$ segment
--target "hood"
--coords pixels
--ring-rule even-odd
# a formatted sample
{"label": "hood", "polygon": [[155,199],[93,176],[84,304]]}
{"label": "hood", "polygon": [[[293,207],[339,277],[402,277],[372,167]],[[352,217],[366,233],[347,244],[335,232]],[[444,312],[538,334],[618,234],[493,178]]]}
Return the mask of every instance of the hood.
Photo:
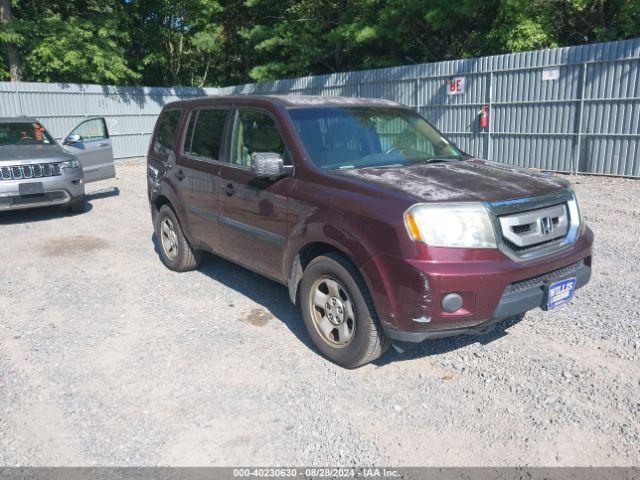
{"label": "hood", "polygon": [[339,171],[339,174],[366,182],[375,184],[387,189],[406,193],[419,201],[429,202],[448,201],[482,201],[495,202],[540,195],[553,192],[567,187],[569,183],[553,175],[516,167],[505,164],[476,159],[388,168],[369,168]]}
{"label": "hood", "polygon": [[0,146],[0,163],[10,164],[41,163],[46,163],[63,161],[75,158],[71,154],[62,149],[59,145],[10,145]]}

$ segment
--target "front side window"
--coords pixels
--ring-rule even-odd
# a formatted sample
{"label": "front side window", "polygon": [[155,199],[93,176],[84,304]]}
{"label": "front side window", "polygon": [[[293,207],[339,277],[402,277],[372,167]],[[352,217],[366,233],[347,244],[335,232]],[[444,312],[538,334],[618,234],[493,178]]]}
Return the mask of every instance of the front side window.
{"label": "front side window", "polygon": [[233,137],[233,142],[231,150],[231,163],[238,166],[250,167],[252,164],[252,157],[253,153],[263,153],[267,152],[280,154],[285,161],[285,164],[289,163],[286,157],[286,151],[285,146],[276,124],[272,117],[262,112],[246,110],[240,110],[236,119]]}
{"label": "front side window", "polygon": [[105,139],[109,137],[105,121],[101,118],[95,118],[83,122],[76,127],[69,135],[80,135],[81,141],[84,142],[88,142]]}
{"label": "front side window", "polygon": [[173,150],[177,133],[177,131],[181,116],[181,110],[169,110],[162,113],[158,121],[158,128],[156,138],[154,144],[154,151],[157,153],[162,153],[167,154]]}
{"label": "front side window", "polygon": [[328,170],[373,167],[399,166],[438,161],[457,160],[464,157],[463,153],[450,143],[436,130],[416,113],[407,109],[391,107],[317,107],[289,109],[289,114],[311,160],[320,167]]}
{"label": "front side window", "polygon": [[185,140],[184,149],[185,154],[208,159],[219,160],[221,148],[223,141],[225,125],[227,120],[228,111],[219,109],[200,109],[192,112]]}
{"label": "front side window", "polygon": [[53,139],[44,128],[39,123],[23,122],[13,122],[9,123],[0,123],[0,146],[15,145],[47,145],[55,143]]}

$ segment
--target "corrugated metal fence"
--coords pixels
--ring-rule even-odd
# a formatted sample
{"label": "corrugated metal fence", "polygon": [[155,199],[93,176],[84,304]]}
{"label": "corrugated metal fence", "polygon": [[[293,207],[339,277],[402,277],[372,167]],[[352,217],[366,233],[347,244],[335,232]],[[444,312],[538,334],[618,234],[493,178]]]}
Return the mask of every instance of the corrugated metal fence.
{"label": "corrugated metal fence", "polygon": [[218,94],[219,88],[191,88],[187,87],[169,88],[122,87],[74,84],[21,83],[0,82],[0,117],[23,115],[37,117],[56,138],[60,139],[67,135],[77,124],[87,117],[101,116],[107,119],[116,158],[135,158],[145,156],[158,113],[166,103],[176,100]]}
{"label": "corrugated metal fence", "polygon": [[[623,41],[384,69],[286,80],[265,84],[254,84],[220,89],[222,94],[239,93],[289,93],[378,97],[397,101],[415,108],[464,150],[478,156],[517,165],[559,171],[569,171],[634,176],[640,176],[640,39]],[[463,78],[464,93],[453,95],[448,94],[452,78]],[[478,113],[483,106],[490,107],[488,128],[480,128]]]}
{"label": "corrugated metal fence", "polygon": [[[466,151],[478,156],[517,165],[558,171],[591,173],[640,177],[640,39],[392,68],[318,76],[214,89],[155,89],[103,87],[97,86],[0,83],[0,116],[26,114],[40,117],[56,136],[62,136],[82,117],[96,115],[107,116],[114,139],[116,155],[121,158],[144,155],[156,114],[164,103],[173,99],[215,94],[291,94],[336,95],[384,98],[397,101],[415,108]],[[483,106],[489,107],[489,122],[486,128],[481,127],[478,114]],[[461,93],[449,94],[452,79],[460,79]]]}

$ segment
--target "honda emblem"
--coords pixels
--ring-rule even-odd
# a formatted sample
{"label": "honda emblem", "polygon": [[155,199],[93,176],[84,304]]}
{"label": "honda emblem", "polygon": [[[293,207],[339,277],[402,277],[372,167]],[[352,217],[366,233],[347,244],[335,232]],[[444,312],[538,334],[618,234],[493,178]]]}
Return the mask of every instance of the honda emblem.
{"label": "honda emblem", "polygon": [[540,218],[540,225],[541,233],[545,235],[549,235],[553,230],[554,226],[553,221],[551,217],[544,217]]}

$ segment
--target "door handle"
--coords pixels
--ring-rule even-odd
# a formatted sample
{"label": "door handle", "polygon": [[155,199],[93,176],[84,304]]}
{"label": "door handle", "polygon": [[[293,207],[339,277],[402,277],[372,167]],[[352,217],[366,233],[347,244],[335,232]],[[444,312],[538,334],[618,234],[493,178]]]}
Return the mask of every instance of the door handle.
{"label": "door handle", "polygon": [[232,183],[228,183],[227,185],[223,187],[223,189],[224,193],[228,196],[233,196],[236,192],[236,190],[233,184]]}
{"label": "door handle", "polygon": [[178,170],[175,175],[178,180],[181,181],[185,178],[186,178],[186,176],[182,170]]}
{"label": "door handle", "polygon": [[106,147],[111,145],[107,142],[103,142],[98,145],[101,147]]}

